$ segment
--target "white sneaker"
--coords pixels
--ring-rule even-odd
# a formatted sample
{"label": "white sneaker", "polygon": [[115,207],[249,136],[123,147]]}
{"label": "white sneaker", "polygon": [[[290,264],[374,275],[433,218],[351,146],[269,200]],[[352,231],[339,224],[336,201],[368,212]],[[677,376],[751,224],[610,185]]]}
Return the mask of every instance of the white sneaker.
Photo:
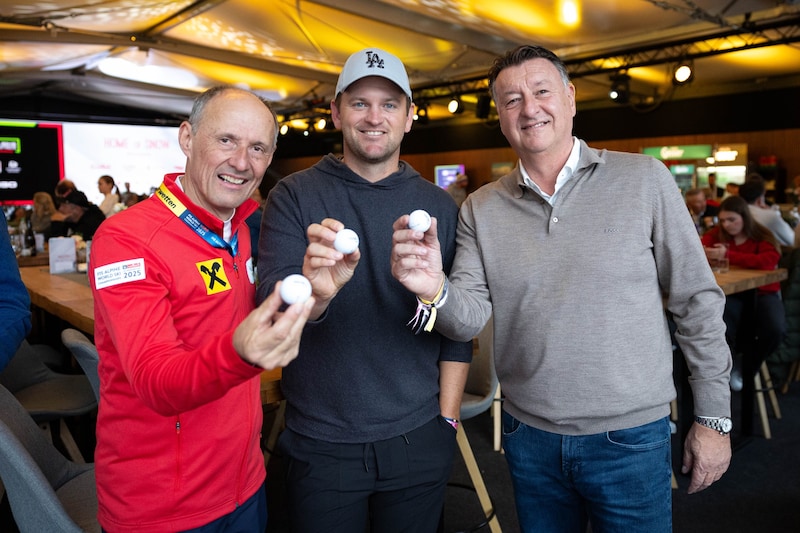
{"label": "white sneaker", "polygon": [[731,390],[736,391],[741,391],[743,387],[743,380],[742,375],[740,370],[736,369],[731,371],[730,380],[730,386]]}

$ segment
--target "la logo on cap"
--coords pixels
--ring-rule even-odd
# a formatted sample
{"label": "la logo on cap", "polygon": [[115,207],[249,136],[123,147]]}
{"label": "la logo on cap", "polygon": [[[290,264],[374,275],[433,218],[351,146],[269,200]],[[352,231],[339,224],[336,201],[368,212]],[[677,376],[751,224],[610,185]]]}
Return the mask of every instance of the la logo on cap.
{"label": "la logo on cap", "polygon": [[384,69],[384,60],[380,58],[377,54],[371,51],[366,51],[367,57],[366,63],[368,68],[379,68]]}

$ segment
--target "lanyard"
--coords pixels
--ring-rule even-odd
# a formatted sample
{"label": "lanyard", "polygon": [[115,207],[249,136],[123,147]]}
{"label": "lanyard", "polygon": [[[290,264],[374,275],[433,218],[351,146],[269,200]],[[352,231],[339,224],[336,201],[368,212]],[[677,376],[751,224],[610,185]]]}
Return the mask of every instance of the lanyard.
{"label": "lanyard", "polygon": [[204,224],[183,205],[178,199],[174,197],[166,187],[163,182],[156,192],[156,196],[179,218],[197,234],[204,239],[207,243],[216,248],[225,249],[235,258],[238,252],[238,231],[234,235],[229,244],[221,237],[215,233]]}

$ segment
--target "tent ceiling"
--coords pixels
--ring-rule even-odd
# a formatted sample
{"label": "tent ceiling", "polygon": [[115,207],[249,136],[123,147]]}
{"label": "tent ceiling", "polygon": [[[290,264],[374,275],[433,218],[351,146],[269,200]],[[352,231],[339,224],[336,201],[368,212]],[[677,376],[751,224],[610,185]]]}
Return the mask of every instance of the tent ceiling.
{"label": "tent ceiling", "polygon": [[[306,116],[324,109],[332,96],[338,72],[350,53],[372,45],[395,53],[406,63],[417,101],[430,101],[430,118],[450,118],[443,106],[451,93],[464,93],[469,106],[485,87],[484,75],[495,56],[522,43],[539,43],[557,52],[568,63],[575,82],[579,107],[615,105],[607,98],[611,75],[624,68],[631,78],[632,104],[645,107],[666,99],[800,85],[800,0],[577,0],[581,22],[573,27],[559,20],[558,7],[570,0],[533,2],[529,0],[104,0],[76,0],[18,1],[0,0],[0,98],[23,94],[91,99],[181,116],[188,114],[193,96],[202,89],[221,83],[241,84],[263,93],[285,115]],[[142,67],[175,67],[178,72],[158,73],[152,82],[122,80],[99,70],[111,58],[126,59],[129,73]],[[689,86],[674,88],[669,79],[679,57],[694,57],[695,79]],[[195,78],[179,88],[164,86],[177,84],[190,72]]]}

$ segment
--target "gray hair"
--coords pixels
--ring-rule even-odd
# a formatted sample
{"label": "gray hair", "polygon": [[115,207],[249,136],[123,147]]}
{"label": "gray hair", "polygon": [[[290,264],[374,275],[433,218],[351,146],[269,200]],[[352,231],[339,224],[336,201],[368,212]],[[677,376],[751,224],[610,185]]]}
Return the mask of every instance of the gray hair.
{"label": "gray hair", "polygon": [[264,104],[269,111],[273,119],[275,136],[273,143],[274,148],[277,144],[279,129],[277,115],[270,102],[253,92],[242,88],[230,85],[219,85],[211,88],[205,91],[195,98],[188,120],[189,124],[191,125],[192,133],[196,133],[198,126],[204,117],[205,107],[211,100],[218,96],[230,91],[239,92],[243,94],[249,94],[255,97]]}

